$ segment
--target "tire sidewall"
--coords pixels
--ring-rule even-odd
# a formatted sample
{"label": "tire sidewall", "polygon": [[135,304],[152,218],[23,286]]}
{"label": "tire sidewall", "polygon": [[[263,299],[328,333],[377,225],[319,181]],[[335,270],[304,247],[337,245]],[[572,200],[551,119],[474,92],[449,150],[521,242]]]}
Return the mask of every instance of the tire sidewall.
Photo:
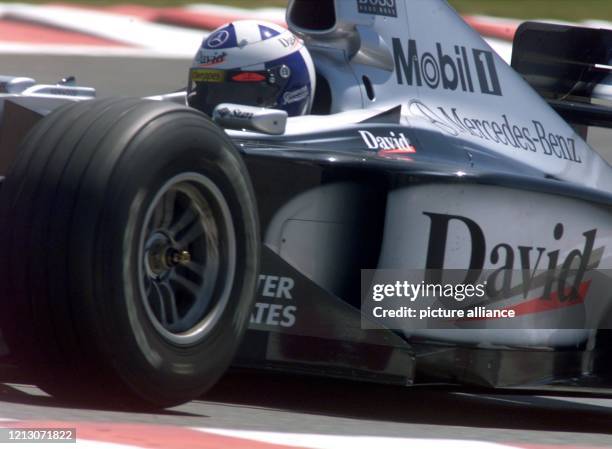
{"label": "tire sidewall", "polygon": [[[162,385],[164,389],[184,397],[197,395],[212,385],[230,363],[248,323],[257,273],[253,258],[257,253],[258,237],[253,235],[253,226],[257,225],[252,191],[246,170],[240,156],[224,133],[211,124],[199,120],[199,127],[191,116],[181,122],[175,117],[171,119],[158,119],[154,126],[148,126],[133,140],[118,163],[110,181],[95,251],[104,283],[96,285],[96,291],[111,300],[97,302],[103,340],[109,343],[105,352],[113,356],[115,370],[124,380],[147,396]],[[146,311],[141,293],[138,266],[139,250],[146,212],[160,189],[171,178],[185,172],[193,172],[206,176],[222,193],[229,207],[236,239],[236,263],[233,286],[227,303],[218,320],[199,342],[187,346],[179,346],[167,340],[155,329]],[[104,294],[104,288],[112,290],[108,295]]]}

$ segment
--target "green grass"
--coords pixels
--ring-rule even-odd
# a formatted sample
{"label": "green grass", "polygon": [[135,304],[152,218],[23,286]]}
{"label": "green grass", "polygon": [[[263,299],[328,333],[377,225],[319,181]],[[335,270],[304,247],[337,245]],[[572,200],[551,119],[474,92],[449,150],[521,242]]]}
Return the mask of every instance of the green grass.
{"label": "green grass", "polygon": [[[532,18],[549,18],[573,21],[588,19],[612,20],[612,0],[448,0],[459,12],[467,14],[478,14],[525,19]],[[98,6],[126,3],[132,3],[150,6],[177,6],[197,2],[206,2],[246,8],[274,6],[283,7],[287,5],[287,0],[62,0],[67,3],[99,5]],[[32,3],[46,3],[52,0],[14,0]]]}

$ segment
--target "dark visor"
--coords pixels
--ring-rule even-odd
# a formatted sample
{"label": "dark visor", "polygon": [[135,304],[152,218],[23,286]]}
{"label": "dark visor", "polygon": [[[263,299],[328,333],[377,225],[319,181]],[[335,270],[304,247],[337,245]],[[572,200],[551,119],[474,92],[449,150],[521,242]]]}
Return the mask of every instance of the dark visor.
{"label": "dark visor", "polygon": [[288,77],[284,78],[280,76],[280,67],[261,71],[219,70],[194,67],[190,71],[190,80],[188,98],[189,105],[211,115],[214,108],[221,103],[232,103],[262,107],[274,107],[280,94],[287,83]]}

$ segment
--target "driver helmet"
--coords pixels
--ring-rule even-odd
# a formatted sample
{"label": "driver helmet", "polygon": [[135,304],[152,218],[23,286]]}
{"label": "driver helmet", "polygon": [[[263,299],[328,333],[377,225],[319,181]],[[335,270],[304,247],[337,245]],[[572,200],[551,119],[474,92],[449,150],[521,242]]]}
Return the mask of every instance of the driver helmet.
{"label": "driver helmet", "polygon": [[213,31],[202,43],[195,57],[190,70],[187,99],[189,105],[209,115],[219,103],[232,103],[286,110],[289,116],[307,115],[311,109],[315,87],[315,73],[313,61],[303,42],[290,31],[270,22],[250,20],[241,20],[224,25]]}

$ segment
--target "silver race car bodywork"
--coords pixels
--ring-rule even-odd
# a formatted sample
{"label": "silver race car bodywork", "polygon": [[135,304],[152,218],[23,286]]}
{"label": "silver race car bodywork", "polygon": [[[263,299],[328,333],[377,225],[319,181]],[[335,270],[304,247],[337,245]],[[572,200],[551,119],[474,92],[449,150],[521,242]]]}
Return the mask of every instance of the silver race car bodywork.
{"label": "silver race car bodywork", "polygon": [[[404,329],[399,321],[394,332],[372,322],[373,330],[364,329],[359,310],[360,268],[557,270],[578,251],[590,270],[612,268],[610,232],[612,196],[612,167],[584,141],[584,129],[565,120],[443,0],[291,0],[287,12],[288,27],[304,40],[313,57],[318,76],[313,115],[288,119],[281,134],[225,129],[247,163],[258,201],[263,247],[261,274],[249,334],[235,363],[243,365],[412,384],[419,372],[428,378],[493,386],[521,386],[566,379],[594,372],[600,352],[608,350],[602,333],[583,326],[584,315],[559,327],[559,308],[537,309],[523,317],[522,329],[502,329],[493,320],[479,329]],[[0,80],[2,88],[2,169],[5,174],[22,136],[38,119],[67,101],[88,101],[93,91],[68,85],[38,86],[26,78]],[[595,297],[586,290],[584,302],[590,323],[609,319],[608,298]],[[185,103],[183,92],[151,98]],[[537,313],[537,329],[528,326]]]}

